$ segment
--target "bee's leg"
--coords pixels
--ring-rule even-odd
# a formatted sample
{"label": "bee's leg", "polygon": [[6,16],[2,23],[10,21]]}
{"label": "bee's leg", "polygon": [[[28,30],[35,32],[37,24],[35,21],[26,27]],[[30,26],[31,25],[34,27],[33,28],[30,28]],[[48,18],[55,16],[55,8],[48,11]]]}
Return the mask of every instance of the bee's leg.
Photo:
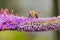
{"label": "bee's leg", "polygon": [[35,17],[38,18],[38,16]]}
{"label": "bee's leg", "polygon": [[34,15],[36,16],[37,19],[38,17],[38,15]]}

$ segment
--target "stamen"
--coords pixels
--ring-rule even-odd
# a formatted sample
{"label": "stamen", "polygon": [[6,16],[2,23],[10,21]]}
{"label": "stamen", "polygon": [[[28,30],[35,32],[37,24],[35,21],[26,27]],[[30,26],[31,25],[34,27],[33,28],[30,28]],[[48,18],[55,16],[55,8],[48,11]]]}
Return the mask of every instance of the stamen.
{"label": "stamen", "polygon": [[7,8],[3,10],[4,15],[7,17],[8,17],[8,12],[9,12]]}

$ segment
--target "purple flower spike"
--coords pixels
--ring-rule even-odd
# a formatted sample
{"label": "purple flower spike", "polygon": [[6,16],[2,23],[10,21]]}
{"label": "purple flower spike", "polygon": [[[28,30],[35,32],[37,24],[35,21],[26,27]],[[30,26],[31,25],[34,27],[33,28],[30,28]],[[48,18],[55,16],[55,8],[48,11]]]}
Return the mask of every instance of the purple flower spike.
{"label": "purple flower spike", "polygon": [[21,17],[18,16],[13,14],[13,9],[11,13],[9,12],[7,8],[5,9],[1,9],[0,12],[0,31],[11,30],[16,31],[14,30],[27,32],[32,32],[41,31],[39,32],[43,31],[56,30],[60,30],[60,16],[47,18],[33,18]]}

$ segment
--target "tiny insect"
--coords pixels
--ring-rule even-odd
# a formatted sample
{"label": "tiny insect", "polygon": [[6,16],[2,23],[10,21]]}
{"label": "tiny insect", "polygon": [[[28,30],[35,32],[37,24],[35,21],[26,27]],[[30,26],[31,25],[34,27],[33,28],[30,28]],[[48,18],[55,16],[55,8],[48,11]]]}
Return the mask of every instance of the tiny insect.
{"label": "tiny insect", "polygon": [[38,18],[38,13],[39,13],[41,12],[33,11],[29,11],[27,14],[28,18]]}

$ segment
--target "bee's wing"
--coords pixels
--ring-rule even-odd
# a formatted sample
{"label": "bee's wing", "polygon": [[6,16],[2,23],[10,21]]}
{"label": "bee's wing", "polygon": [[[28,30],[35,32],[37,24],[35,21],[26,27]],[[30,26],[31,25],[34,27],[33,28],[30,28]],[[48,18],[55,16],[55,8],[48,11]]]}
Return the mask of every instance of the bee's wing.
{"label": "bee's wing", "polygon": [[39,14],[41,12],[36,12]]}

